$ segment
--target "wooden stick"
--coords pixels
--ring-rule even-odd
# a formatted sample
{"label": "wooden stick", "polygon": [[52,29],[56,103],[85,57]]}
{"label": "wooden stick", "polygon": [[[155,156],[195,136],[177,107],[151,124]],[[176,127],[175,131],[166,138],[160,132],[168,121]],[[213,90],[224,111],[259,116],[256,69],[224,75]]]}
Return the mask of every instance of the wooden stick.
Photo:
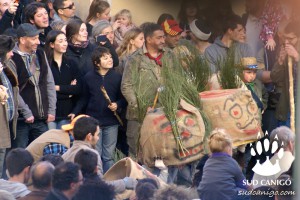
{"label": "wooden stick", "polygon": [[159,92],[157,91],[153,104],[152,109],[154,109],[156,105],[158,100]]}
{"label": "wooden stick", "polygon": [[294,96],[294,86],[293,69],[293,64],[292,59],[289,55],[288,60],[288,64],[289,80],[289,88],[290,104],[290,121],[291,129],[295,134],[295,113]]}
{"label": "wooden stick", "polygon": [[[112,103],[110,98],[107,93],[105,88],[103,87],[105,86],[101,86],[100,88],[102,93],[103,93],[103,95],[105,98],[108,104],[111,105]],[[119,122],[121,126],[125,126],[124,125],[122,120],[116,111],[113,111],[115,116]]]}

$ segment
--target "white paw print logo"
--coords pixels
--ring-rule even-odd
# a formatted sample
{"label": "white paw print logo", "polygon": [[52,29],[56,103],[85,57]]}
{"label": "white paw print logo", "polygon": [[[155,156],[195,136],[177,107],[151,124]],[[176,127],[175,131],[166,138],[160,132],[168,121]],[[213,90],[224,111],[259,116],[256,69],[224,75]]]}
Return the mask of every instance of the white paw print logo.
{"label": "white paw print logo", "polygon": [[[255,147],[252,146],[252,143],[251,146],[251,155],[253,156],[260,155],[264,152],[268,152],[271,147],[271,152],[273,155],[276,151],[277,152],[278,158],[275,163],[276,164],[272,164],[269,159],[269,156],[266,156],[266,161],[262,164],[260,164],[260,160],[257,160],[257,161],[256,165],[251,169],[257,174],[263,176],[271,176],[277,174],[281,169],[279,164],[279,160],[283,158],[284,153],[284,149],[282,148],[283,144],[279,145],[278,138],[276,134],[274,142],[271,145],[268,137],[263,140],[263,142],[260,141],[256,142]],[[258,133],[258,139],[262,138],[260,133]],[[269,135],[266,131],[265,136]],[[257,150],[256,151],[253,149],[255,148]]]}

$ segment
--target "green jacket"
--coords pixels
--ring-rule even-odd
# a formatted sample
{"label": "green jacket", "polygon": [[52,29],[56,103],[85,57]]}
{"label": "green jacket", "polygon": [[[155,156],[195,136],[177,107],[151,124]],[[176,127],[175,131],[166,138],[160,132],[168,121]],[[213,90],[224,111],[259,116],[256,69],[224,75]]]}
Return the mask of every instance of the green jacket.
{"label": "green jacket", "polygon": [[260,100],[262,102],[264,110],[267,108],[268,98],[268,93],[261,81],[256,78],[254,81],[254,92]]}
{"label": "green jacket", "polygon": [[[275,115],[276,119],[280,120],[281,121],[286,121],[287,119],[288,114],[290,111],[290,107],[289,86],[289,81],[288,68],[288,64],[287,59],[286,59],[283,65],[278,65],[280,64],[276,63],[271,72],[271,78],[274,84],[275,84],[276,90],[280,95],[278,103],[276,107],[276,111]],[[300,62],[297,63],[297,64],[297,70],[299,67]],[[297,76],[298,75],[294,75],[294,80]],[[293,95],[296,97],[296,94]]]}
{"label": "green jacket", "polygon": [[[161,66],[157,65],[154,60],[148,59],[150,58],[144,54],[148,52],[144,45],[144,47],[138,50],[133,54],[130,57],[126,63],[122,80],[121,89],[122,93],[126,99],[128,103],[126,118],[129,120],[138,120],[138,105],[135,91],[134,90],[134,81],[133,76],[137,76],[142,82],[140,91],[148,92],[147,93],[148,96],[155,98],[158,87],[160,87],[161,75]],[[162,60],[166,61],[170,60],[171,61],[174,56],[171,50],[167,48],[163,52]]]}

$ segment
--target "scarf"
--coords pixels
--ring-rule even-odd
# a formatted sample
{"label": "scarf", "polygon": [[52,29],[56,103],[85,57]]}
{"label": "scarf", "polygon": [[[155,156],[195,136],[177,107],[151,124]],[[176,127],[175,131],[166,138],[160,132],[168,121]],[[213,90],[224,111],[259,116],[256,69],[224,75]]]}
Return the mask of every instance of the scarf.
{"label": "scarf", "polygon": [[157,65],[162,66],[161,57],[162,59],[163,53],[163,52],[159,54],[156,58],[152,56],[148,53],[145,53],[145,54],[150,60],[154,60]]}

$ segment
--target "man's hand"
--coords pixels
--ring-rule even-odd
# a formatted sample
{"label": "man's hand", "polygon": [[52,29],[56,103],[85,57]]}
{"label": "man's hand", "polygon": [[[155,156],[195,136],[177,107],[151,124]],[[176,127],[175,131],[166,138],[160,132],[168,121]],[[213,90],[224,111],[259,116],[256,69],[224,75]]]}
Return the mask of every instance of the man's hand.
{"label": "man's hand", "polygon": [[75,79],[71,81],[71,85],[76,85],[77,84],[77,80]]}
{"label": "man's hand", "polygon": [[286,60],[287,53],[284,47],[282,46],[280,50],[278,61],[279,65],[283,65],[285,58]]}
{"label": "man's hand", "polygon": [[71,113],[67,116],[70,117],[71,121],[72,120],[75,118],[75,114]]}
{"label": "man's hand", "polygon": [[112,104],[108,106],[109,109],[114,112],[115,111],[116,111],[118,107],[116,103],[112,103]]}
{"label": "man's hand", "polygon": [[34,116],[32,116],[26,119],[25,120],[26,123],[34,123]]}
{"label": "man's hand", "polygon": [[299,60],[299,54],[293,45],[289,44],[285,44],[285,50],[288,56],[292,57],[297,63]]}
{"label": "man's hand", "polygon": [[15,14],[19,5],[20,4],[16,3],[12,2],[9,7],[8,10],[9,13],[11,14]]}
{"label": "man's hand", "polygon": [[55,121],[55,116],[51,114],[48,114],[47,122],[51,122]]}

